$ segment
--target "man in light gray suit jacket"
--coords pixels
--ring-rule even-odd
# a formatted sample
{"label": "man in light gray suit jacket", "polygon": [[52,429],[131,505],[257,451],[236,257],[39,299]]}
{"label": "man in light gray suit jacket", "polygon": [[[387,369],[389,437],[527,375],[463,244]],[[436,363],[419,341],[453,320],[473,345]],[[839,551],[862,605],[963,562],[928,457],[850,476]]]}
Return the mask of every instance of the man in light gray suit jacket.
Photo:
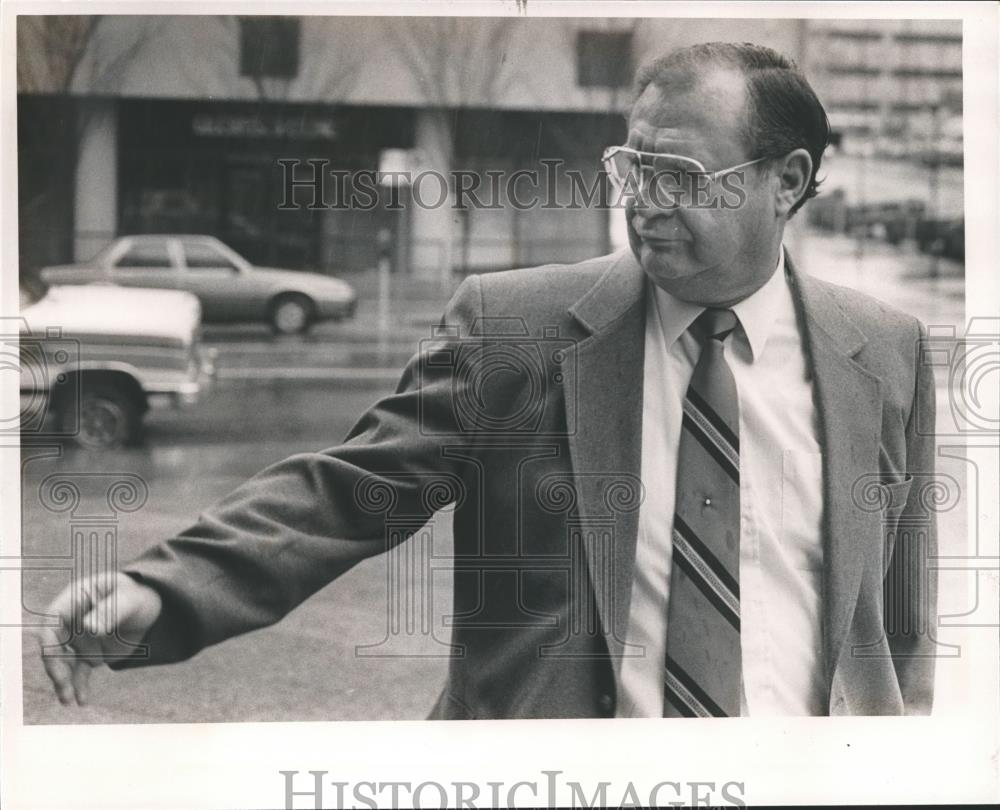
{"label": "man in light gray suit jacket", "polygon": [[[933,514],[925,514],[917,490],[933,473],[934,445],[923,426],[933,425],[934,380],[916,356],[923,329],[917,320],[856,292],[809,278],[781,246],[785,222],[817,191],[816,174],[830,134],[825,111],[796,67],[766,47],[713,43],[675,51],[641,71],[626,144],[606,150],[605,166],[625,199],[631,249],[580,263],[469,277],[448,305],[439,334],[409,362],[396,392],[369,409],[341,445],[275,463],[209,509],[188,531],[151,549],[114,576],[85,582],[83,605],[64,592],[51,608],[69,624],[75,610],[89,633],[65,638],[44,630],[45,666],[63,703],[86,699],[88,669],[100,660],[117,667],[181,661],[213,643],[273,623],[351,566],[405,539],[443,505],[454,504],[454,655],[433,719],[928,713],[932,705],[936,584],[926,561],[937,552]],[[150,648],[142,661],[122,657],[127,639]],[[411,528],[386,533],[389,514]],[[114,595],[118,612],[98,622]]]}

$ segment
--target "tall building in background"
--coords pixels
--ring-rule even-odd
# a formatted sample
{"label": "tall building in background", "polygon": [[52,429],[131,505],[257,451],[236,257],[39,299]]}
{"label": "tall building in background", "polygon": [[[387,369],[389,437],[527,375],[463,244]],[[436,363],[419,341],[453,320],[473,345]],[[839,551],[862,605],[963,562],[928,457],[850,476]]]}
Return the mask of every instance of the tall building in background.
{"label": "tall building in background", "polygon": [[826,105],[832,125],[842,138],[841,149],[848,154],[922,159],[937,151],[945,161],[961,163],[962,61],[962,37],[960,21],[934,20],[838,20],[809,20],[807,67],[815,87]]}

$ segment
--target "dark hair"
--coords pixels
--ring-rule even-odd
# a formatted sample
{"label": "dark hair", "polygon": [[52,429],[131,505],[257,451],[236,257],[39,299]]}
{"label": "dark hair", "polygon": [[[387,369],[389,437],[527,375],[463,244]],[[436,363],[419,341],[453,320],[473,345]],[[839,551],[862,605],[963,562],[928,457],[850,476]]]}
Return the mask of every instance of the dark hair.
{"label": "dark hair", "polygon": [[813,168],[805,193],[790,210],[790,216],[818,192],[817,176],[823,153],[830,142],[831,127],[826,112],[807,80],[793,61],[769,48],[751,43],[728,43],[714,42],[694,45],[673,51],[641,68],[636,77],[634,101],[651,85],[686,89],[694,86],[707,67],[736,69],[744,76],[747,93],[747,111],[744,140],[752,158],[781,156],[797,148],[805,148],[812,158]]}

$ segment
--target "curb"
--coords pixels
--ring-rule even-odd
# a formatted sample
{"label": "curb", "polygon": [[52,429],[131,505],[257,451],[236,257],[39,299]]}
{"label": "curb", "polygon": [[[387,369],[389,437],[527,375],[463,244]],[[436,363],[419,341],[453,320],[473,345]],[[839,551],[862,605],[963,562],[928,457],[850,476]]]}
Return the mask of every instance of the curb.
{"label": "curb", "polygon": [[216,383],[231,382],[275,382],[284,381],[361,383],[382,384],[394,384],[398,382],[403,368],[353,367],[283,368],[247,368],[219,369],[215,378]]}

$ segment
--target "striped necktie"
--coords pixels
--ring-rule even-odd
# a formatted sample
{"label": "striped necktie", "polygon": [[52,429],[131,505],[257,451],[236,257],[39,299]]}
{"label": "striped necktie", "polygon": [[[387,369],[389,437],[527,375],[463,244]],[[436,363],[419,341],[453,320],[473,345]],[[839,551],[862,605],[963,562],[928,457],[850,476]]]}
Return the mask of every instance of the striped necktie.
{"label": "striped necktie", "polygon": [[739,405],[735,380],[725,360],[723,342],[736,326],[736,315],[730,310],[706,309],[689,328],[703,347],[683,403],[682,429],[678,452],[677,483],[666,646],[664,717],[739,716],[742,667],[739,592],[740,528],[739,444]]}

